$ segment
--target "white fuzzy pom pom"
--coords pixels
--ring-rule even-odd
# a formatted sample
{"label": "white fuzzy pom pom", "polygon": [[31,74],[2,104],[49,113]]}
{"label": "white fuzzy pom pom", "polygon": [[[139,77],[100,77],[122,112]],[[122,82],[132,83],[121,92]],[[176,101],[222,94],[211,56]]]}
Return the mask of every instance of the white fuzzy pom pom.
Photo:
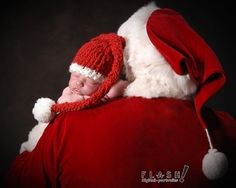
{"label": "white fuzzy pom pom", "polygon": [[33,114],[35,119],[39,122],[46,123],[50,122],[54,117],[55,115],[55,113],[51,111],[51,108],[55,103],[56,102],[49,98],[39,98],[36,102],[32,111]]}
{"label": "white fuzzy pom pom", "polygon": [[209,149],[207,154],[204,157],[202,163],[202,168],[203,172],[208,179],[213,180],[217,179],[221,177],[227,172],[228,168],[228,162],[227,158],[225,154],[221,152],[218,152],[217,149]]}

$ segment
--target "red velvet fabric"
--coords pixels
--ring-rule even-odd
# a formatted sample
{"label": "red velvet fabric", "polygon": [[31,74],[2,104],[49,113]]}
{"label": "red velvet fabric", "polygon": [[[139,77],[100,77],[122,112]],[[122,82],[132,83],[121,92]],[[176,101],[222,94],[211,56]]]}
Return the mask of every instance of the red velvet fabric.
{"label": "red velvet fabric", "polygon": [[[207,108],[203,110],[204,118],[209,126],[209,130],[213,141],[219,150],[225,152],[229,160],[229,171],[224,178],[217,181],[211,181],[206,179],[202,172],[201,166],[203,155],[208,151],[208,144],[206,135],[200,124],[195,111],[194,104],[189,101],[162,98],[158,99],[133,98],[121,98],[97,107],[74,112],[61,113],[54,121],[49,124],[33,152],[25,152],[18,156],[12,165],[8,174],[6,187],[58,187],[71,188],[75,187],[90,188],[126,188],[155,187],[178,187],[195,188],[222,187],[229,183],[234,183],[233,180],[235,165],[236,137],[236,122],[229,114],[222,112],[217,112]],[[183,183],[178,182],[174,183],[147,183],[141,182],[141,171],[151,172],[154,174],[160,171],[165,174],[169,171],[172,173],[177,170],[182,171],[185,164],[189,166]],[[144,177],[148,178],[147,173]]]}

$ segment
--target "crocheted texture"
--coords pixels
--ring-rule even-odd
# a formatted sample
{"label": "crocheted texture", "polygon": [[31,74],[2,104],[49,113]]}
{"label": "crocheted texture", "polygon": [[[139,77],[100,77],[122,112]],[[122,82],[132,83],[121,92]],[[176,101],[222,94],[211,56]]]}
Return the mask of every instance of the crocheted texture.
{"label": "crocheted texture", "polygon": [[110,33],[108,34],[103,34],[93,39],[89,42],[82,46],[75,56],[74,61],[75,62],[82,66],[87,67],[105,76],[106,77],[102,84],[99,87],[95,93],[91,95],[91,97],[85,100],[77,102],[69,103],[56,104],[52,106],[52,112],[61,112],[76,111],[95,104],[100,101],[100,99],[104,97],[108,92],[112,86],[119,78],[123,63],[123,49],[125,45],[125,40],[121,37],[114,33]]}

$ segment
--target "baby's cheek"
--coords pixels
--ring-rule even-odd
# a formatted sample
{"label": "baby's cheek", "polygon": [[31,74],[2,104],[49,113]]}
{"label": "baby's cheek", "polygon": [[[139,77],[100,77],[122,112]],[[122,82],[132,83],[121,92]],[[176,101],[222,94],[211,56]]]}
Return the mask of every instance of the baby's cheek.
{"label": "baby's cheek", "polygon": [[73,79],[69,81],[69,86],[72,87],[76,87],[77,86],[77,82]]}
{"label": "baby's cheek", "polygon": [[98,86],[94,85],[95,86],[87,86],[84,88],[84,92],[85,91],[87,95],[89,95],[93,93],[97,90]]}

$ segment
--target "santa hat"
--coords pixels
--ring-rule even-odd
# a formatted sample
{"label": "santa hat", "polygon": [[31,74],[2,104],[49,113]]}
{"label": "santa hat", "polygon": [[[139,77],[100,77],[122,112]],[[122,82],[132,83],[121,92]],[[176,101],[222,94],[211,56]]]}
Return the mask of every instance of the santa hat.
{"label": "santa hat", "polygon": [[87,99],[77,102],[57,104],[52,100],[48,98],[42,98],[38,99],[33,109],[33,113],[36,120],[40,122],[48,122],[52,120],[55,114],[63,112],[73,111],[80,110],[84,108],[89,107],[99,102],[101,98],[103,98],[110,89],[117,81],[119,79],[122,68],[123,62],[123,49],[125,45],[125,40],[121,37],[114,33],[110,33],[108,34],[102,34],[94,38],[88,42],[83,45],[78,51],[69,69],[70,72],[77,72],[98,82],[101,82],[101,84],[95,92]]}
{"label": "santa hat", "polygon": [[[209,143],[209,148],[208,153],[204,156],[202,166],[203,172],[208,179],[216,179],[224,175],[228,167],[227,157],[222,153],[213,148],[213,146],[206,123],[203,118],[202,113],[202,109],[207,100],[215,94],[224,84],[226,79],[222,68],[218,59],[214,53],[206,43],[188,24],[181,15],[174,11],[169,9],[159,9],[152,3],[147,6],[142,8],[135,13],[126,23],[122,25],[117,33],[127,38],[130,43],[129,38],[133,36],[131,30],[137,35],[141,33],[142,37],[140,36],[133,41],[138,40],[144,46],[143,44],[147,44],[146,46],[150,47],[149,51],[152,51],[150,56],[154,58],[150,60],[154,62],[154,59],[163,63],[167,62],[176,74],[183,76],[188,74],[193,82],[197,85],[198,90],[197,90],[193,99],[195,106],[197,115],[199,119],[200,123],[206,134],[206,137]],[[135,74],[141,74],[136,69],[137,66],[142,65],[141,60],[139,65],[129,61],[129,65],[133,68]],[[128,49],[132,54],[128,54],[131,56],[138,53],[135,49]],[[138,30],[126,29],[132,24],[132,28],[139,28]],[[128,48],[131,45],[135,45],[126,43]],[[137,80],[140,75],[135,75]],[[165,59],[161,59],[160,54]],[[150,40],[152,45],[148,44]],[[155,53],[153,50],[153,46],[155,49]],[[144,65],[148,70],[148,66]],[[132,57],[133,60],[136,59]]]}

